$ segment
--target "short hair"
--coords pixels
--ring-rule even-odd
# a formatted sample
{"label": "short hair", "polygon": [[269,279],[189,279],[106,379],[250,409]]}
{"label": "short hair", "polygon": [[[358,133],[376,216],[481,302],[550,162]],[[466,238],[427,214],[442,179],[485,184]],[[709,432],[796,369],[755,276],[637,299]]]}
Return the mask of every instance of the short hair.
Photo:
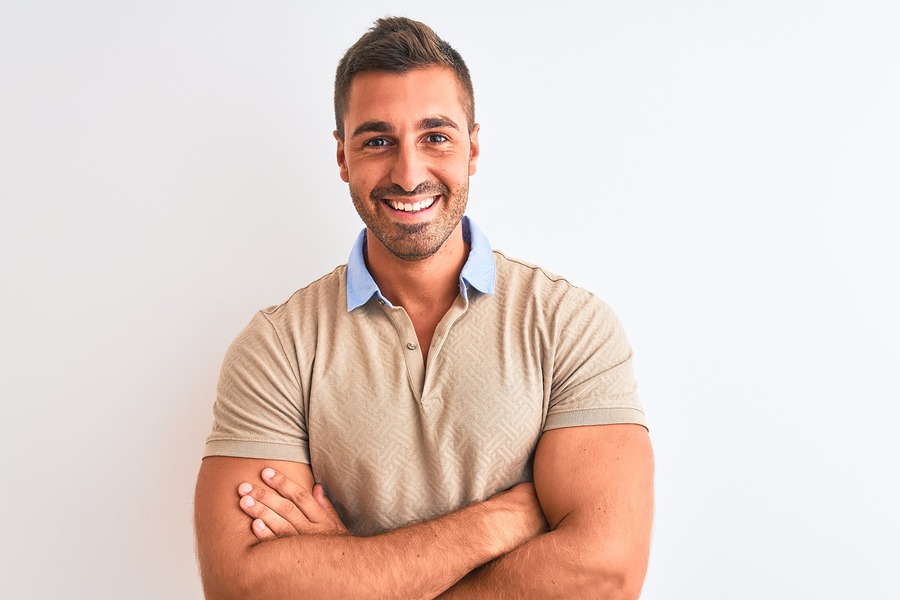
{"label": "short hair", "polygon": [[459,53],[425,24],[405,17],[385,17],[378,20],[344,55],[337,66],[334,90],[334,104],[336,127],[340,139],[344,137],[343,119],[349,109],[349,95],[352,79],[359,73],[369,71],[380,71],[394,73],[404,73],[413,69],[434,66],[445,66],[453,71],[462,90],[462,104],[467,117],[469,131],[474,127],[474,92],[468,68]]}

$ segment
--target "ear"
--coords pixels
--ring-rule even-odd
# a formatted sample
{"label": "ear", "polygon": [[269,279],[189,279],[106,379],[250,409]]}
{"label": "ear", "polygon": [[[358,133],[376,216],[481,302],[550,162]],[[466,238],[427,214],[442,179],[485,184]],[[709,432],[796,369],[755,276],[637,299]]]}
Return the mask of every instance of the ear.
{"label": "ear", "polygon": [[341,178],[345,183],[349,183],[349,173],[346,161],[344,146],[344,142],[336,130],[332,133],[337,143],[336,156]]}
{"label": "ear", "polygon": [[476,174],[477,164],[477,160],[479,156],[480,150],[478,139],[478,134],[481,126],[477,123],[473,125],[472,131],[470,134],[470,143],[469,166],[468,172],[470,176]]}

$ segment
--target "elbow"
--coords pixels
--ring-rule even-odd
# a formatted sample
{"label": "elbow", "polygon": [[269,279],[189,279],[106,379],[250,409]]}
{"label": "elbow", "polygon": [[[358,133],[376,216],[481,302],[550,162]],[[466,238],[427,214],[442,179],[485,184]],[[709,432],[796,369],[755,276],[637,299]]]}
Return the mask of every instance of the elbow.
{"label": "elbow", "polygon": [[584,565],[584,569],[586,582],[585,589],[590,590],[586,597],[599,598],[606,600],[638,600],[642,589],[646,570],[646,560],[631,560],[627,557],[613,557],[606,555],[597,557]]}
{"label": "elbow", "polygon": [[205,600],[247,600],[253,598],[265,598],[265,591],[259,577],[255,577],[252,569],[246,568],[250,561],[245,560],[225,560],[221,557],[216,560],[200,560],[200,573]]}
{"label": "elbow", "polygon": [[246,578],[232,575],[226,576],[220,573],[201,573],[201,577],[204,595],[205,600],[242,600],[256,597],[253,586],[248,584]]}
{"label": "elbow", "polygon": [[593,598],[602,598],[606,600],[637,600],[640,595],[642,584],[642,580],[636,583],[633,576],[622,570],[605,568],[591,573],[591,582],[587,587],[590,591],[589,596]]}
{"label": "elbow", "polygon": [[204,600],[242,600],[257,599],[261,600],[268,597],[259,586],[254,585],[249,582],[247,578],[238,575],[226,578],[214,576],[206,576],[202,577],[203,583]]}

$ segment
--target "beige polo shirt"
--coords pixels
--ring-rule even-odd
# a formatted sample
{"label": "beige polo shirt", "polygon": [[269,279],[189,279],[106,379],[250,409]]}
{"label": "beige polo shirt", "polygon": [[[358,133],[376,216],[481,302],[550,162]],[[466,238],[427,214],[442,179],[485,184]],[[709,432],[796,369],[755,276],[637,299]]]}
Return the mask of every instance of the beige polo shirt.
{"label": "beige polo shirt", "polygon": [[610,309],[593,295],[541,269],[493,251],[497,282],[491,295],[473,290],[459,296],[436,330],[425,365],[410,318],[402,308],[389,306],[376,297],[348,312],[345,265],[299,291],[283,304],[259,312],[227,351],[219,383],[213,428],[204,454],[307,462],[352,532],[367,535],[444,514],[531,478],[532,456],[541,433],[549,429],[592,424],[645,423],[632,374],[631,351],[620,324]]}

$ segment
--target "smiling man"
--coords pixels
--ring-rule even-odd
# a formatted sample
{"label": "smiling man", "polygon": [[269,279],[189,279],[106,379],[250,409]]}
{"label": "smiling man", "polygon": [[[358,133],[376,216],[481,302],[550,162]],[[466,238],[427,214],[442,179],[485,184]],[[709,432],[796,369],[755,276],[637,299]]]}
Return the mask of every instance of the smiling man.
{"label": "smiling man", "polygon": [[424,24],[401,18],[380,19],[341,59],[335,83],[337,164],[365,226],[346,263],[276,306],[259,312],[230,347],[223,365],[211,432],[198,478],[195,507],[199,562],[207,598],[450,598],[637,598],[646,572],[652,516],[653,457],[631,370],[631,350],[613,313],[599,299],[561,278],[497,252],[464,213],[480,150],[471,81],[461,56]]}

